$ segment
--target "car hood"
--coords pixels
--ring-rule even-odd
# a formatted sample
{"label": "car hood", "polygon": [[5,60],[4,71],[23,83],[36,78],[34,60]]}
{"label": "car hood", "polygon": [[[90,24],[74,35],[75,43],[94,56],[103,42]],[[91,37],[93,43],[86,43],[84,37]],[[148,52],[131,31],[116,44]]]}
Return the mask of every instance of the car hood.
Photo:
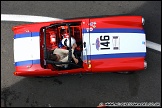
{"label": "car hood", "polygon": [[17,66],[28,65],[28,66],[33,64],[33,62],[40,62],[40,41],[39,32],[27,32],[29,33],[15,34],[14,37],[14,58],[15,66]]}
{"label": "car hood", "polygon": [[[105,35],[105,38],[109,38],[109,40],[99,40],[98,39],[99,43],[98,41],[99,45],[98,43],[97,45],[98,34],[95,33],[91,35],[94,35],[90,37],[90,40],[92,44],[91,47],[93,48],[90,50],[94,51],[92,52],[92,54],[96,53],[98,54],[102,54],[106,53],[104,54],[117,53],[128,53],[133,52],[131,53],[136,52],[146,52],[146,39],[145,34],[141,33],[109,33],[105,34],[103,32],[103,34],[101,33],[102,38],[104,39],[104,37]],[[96,49],[97,51],[98,52],[94,52]],[[93,37],[97,36],[96,37],[96,38]],[[107,35],[109,37],[106,37]]]}

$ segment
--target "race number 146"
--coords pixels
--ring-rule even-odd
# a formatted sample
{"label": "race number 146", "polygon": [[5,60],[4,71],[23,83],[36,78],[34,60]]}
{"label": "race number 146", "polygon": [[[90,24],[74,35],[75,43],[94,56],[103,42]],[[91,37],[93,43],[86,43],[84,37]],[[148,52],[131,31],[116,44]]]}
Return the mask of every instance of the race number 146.
{"label": "race number 146", "polygon": [[110,36],[108,35],[103,35],[105,36],[100,36],[100,45],[102,46],[101,49],[102,50],[110,49],[109,44],[110,44],[109,40],[110,42]]}

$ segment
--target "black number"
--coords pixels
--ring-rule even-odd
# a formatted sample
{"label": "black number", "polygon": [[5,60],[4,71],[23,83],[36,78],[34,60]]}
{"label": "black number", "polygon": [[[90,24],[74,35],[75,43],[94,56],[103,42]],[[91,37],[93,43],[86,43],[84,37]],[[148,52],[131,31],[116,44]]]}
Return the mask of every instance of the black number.
{"label": "black number", "polygon": [[[107,46],[110,44],[110,42],[108,42],[110,38],[108,35],[105,35],[105,36],[100,36],[100,39],[102,42],[99,43],[107,48],[101,48],[101,50],[106,50],[106,49],[110,49],[110,47]],[[104,42],[103,42],[104,41]]]}
{"label": "black number", "polygon": [[109,40],[109,36],[107,35],[103,36],[105,37],[101,36],[100,37],[101,42],[102,41],[106,41]]}
{"label": "black number", "polygon": [[101,50],[109,49],[111,48],[101,48]]}
{"label": "black number", "polygon": [[106,47],[108,47],[108,44],[111,43],[107,41],[105,42],[99,43],[102,45]]}

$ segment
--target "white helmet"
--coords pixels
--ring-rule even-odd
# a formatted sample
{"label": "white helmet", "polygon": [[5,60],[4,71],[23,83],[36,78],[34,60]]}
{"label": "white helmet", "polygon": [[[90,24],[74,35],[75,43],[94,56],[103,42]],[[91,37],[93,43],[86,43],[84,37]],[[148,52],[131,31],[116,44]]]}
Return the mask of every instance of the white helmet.
{"label": "white helmet", "polygon": [[[62,44],[65,46],[69,47],[69,41],[70,43],[69,38],[63,38],[62,40]],[[71,38],[71,47],[75,42],[76,44],[76,40],[72,37]]]}

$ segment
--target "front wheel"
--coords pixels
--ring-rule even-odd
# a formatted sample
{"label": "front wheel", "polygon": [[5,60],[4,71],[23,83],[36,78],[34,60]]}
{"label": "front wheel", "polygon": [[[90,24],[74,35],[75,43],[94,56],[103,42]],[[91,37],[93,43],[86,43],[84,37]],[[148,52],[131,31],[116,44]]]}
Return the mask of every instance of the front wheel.
{"label": "front wheel", "polygon": [[54,76],[52,76],[34,76],[37,78],[50,78]]}

